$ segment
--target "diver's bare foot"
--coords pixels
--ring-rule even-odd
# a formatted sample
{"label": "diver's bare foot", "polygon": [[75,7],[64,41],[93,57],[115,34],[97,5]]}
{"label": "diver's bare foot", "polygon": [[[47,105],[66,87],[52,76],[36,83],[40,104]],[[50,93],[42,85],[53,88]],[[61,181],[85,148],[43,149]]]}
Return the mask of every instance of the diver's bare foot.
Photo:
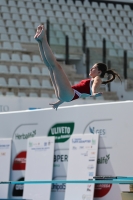
{"label": "diver's bare foot", "polygon": [[37,28],[37,31],[34,37],[37,41],[42,41],[43,37],[44,39],[45,33],[44,26],[43,25],[39,25]]}

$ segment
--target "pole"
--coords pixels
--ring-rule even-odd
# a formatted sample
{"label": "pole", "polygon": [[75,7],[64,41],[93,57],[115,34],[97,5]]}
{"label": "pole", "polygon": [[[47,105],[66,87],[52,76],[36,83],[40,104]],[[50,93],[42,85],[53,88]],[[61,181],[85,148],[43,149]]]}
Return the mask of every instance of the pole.
{"label": "pole", "polygon": [[90,68],[89,70],[90,66],[90,52],[89,48],[86,48],[86,75],[87,79],[89,76],[89,72]]}
{"label": "pole", "polygon": [[106,40],[107,39],[103,38],[103,63],[107,64],[106,63]]}
{"label": "pole", "polygon": [[65,53],[66,51],[65,63],[68,64],[69,64],[69,38],[66,34],[65,39],[65,51],[66,49]]}

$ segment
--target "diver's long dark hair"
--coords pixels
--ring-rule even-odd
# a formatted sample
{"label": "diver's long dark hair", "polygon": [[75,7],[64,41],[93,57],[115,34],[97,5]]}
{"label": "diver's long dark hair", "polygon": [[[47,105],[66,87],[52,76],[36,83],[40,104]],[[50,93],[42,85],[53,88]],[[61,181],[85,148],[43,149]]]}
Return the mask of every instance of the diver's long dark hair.
{"label": "diver's long dark hair", "polygon": [[116,77],[117,76],[122,83],[120,76],[119,75],[119,74],[114,71],[115,70],[109,69],[107,68],[106,64],[102,63],[96,63],[98,70],[102,72],[101,73],[100,77],[103,78],[104,78],[105,74],[112,75],[112,76],[109,80],[105,81],[102,81],[102,84],[107,84],[113,81]]}

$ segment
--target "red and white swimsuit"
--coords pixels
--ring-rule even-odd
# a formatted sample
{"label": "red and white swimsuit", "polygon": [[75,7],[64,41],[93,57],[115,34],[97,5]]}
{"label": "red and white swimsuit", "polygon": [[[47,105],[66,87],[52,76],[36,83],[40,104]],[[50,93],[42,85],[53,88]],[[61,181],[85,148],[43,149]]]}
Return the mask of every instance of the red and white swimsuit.
{"label": "red and white swimsuit", "polygon": [[90,79],[85,79],[79,82],[79,83],[72,86],[71,86],[73,89],[75,94],[72,100],[71,101],[75,100],[81,97],[87,97],[91,95],[92,91],[91,86],[92,88],[92,80]]}

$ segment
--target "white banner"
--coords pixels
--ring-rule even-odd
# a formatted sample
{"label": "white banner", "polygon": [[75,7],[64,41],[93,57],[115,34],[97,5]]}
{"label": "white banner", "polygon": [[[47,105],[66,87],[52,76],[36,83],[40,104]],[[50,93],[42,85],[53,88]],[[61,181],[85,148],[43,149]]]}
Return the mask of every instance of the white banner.
{"label": "white banner", "polygon": [[[38,137],[34,138],[29,138],[27,142],[27,158],[25,176],[25,181],[31,181],[36,180],[41,181],[48,180],[52,180],[53,168],[54,145],[54,137]],[[51,189],[51,184],[24,184],[24,198],[28,199],[37,200],[42,200],[46,199],[48,200],[50,199]]]}
{"label": "white banner", "polygon": [[[10,139],[0,139],[0,181],[9,181],[10,173],[10,169],[11,153],[11,146],[12,140]],[[0,184],[0,198],[6,198],[4,199],[8,198],[8,193],[9,185],[7,184]]]}
{"label": "white banner", "polygon": [[[93,178],[96,174],[97,159],[98,147],[98,140],[99,136],[97,133],[96,135],[90,134],[85,135],[81,134],[76,134],[72,136],[71,136],[70,140],[69,149],[69,159],[67,171],[67,180],[84,180],[93,179]],[[84,200],[93,200],[94,194],[94,189],[95,185],[93,184],[77,184],[75,190],[75,184],[66,184],[65,200],[72,200],[74,199],[79,200],[83,199]]]}
{"label": "white banner", "polygon": [[[56,180],[66,179],[67,173],[67,166],[69,158],[69,140],[70,136],[78,133],[89,134],[87,133],[99,134],[99,146],[97,164],[97,171],[96,175],[130,176],[133,176],[133,157],[128,153],[133,151],[133,144],[132,146],[133,136],[132,132],[133,128],[132,126],[133,112],[133,101],[128,101],[124,102],[106,103],[87,105],[72,106],[66,107],[61,107],[56,111],[50,108],[31,111],[25,111],[5,113],[0,114],[1,131],[0,136],[2,138],[12,138],[13,140],[11,174],[10,180],[15,181],[20,181],[25,179],[26,149],[27,139],[42,136],[55,136],[54,164],[53,173],[53,179]],[[101,184],[96,186],[94,196],[96,200],[110,200],[114,199],[121,200],[121,191],[129,191],[129,185],[121,185]],[[64,199],[66,184],[53,184],[52,189],[51,200],[62,200]],[[23,186],[18,184],[10,186],[10,198],[23,198]]]}

